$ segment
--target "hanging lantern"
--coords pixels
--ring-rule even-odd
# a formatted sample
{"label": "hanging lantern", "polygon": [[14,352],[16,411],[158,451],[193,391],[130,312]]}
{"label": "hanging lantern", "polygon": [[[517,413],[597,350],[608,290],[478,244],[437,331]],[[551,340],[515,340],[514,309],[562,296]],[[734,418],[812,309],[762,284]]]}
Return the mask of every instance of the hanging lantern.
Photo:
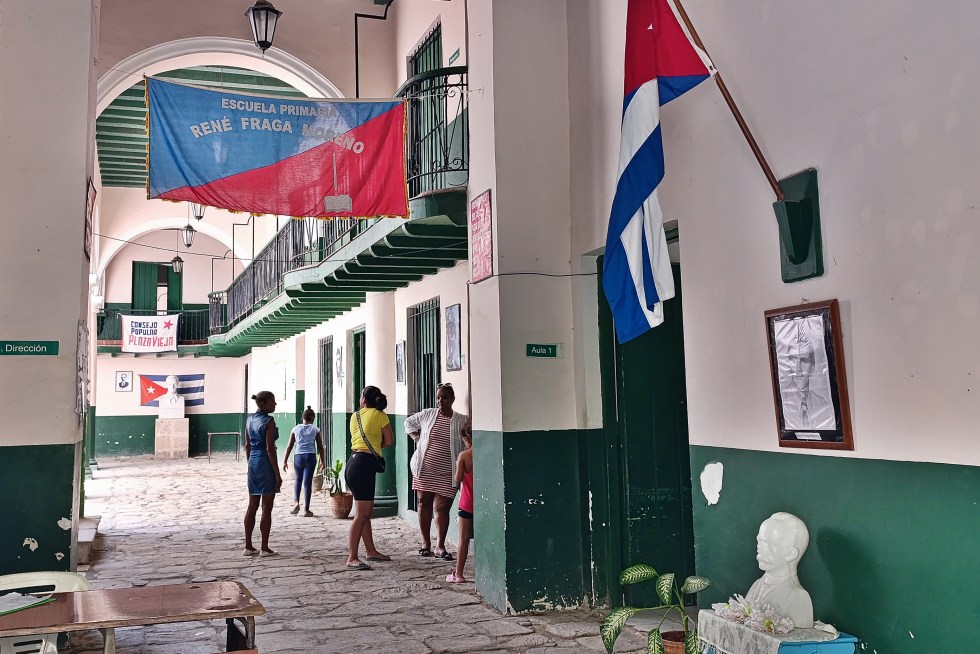
{"label": "hanging lantern", "polygon": [[256,0],[255,4],[244,13],[249,19],[253,35],[253,40],[257,47],[264,52],[272,46],[277,21],[283,12],[278,10],[267,0]]}
{"label": "hanging lantern", "polygon": [[175,274],[181,274],[183,265],[183,260],[177,254],[171,261],[171,265],[173,270]]}
{"label": "hanging lantern", "polygon": [[195,203],[191,203],[190,207],[193,217],[198,221],[202,220],[204,216],[206,207],[203,205]]}
{"label": "hanging lantern", "polygon": [[196,235],[196,230],[189,224],[180,229],[181,237],[185,247],[189,248],[193,245],[194,239]]}

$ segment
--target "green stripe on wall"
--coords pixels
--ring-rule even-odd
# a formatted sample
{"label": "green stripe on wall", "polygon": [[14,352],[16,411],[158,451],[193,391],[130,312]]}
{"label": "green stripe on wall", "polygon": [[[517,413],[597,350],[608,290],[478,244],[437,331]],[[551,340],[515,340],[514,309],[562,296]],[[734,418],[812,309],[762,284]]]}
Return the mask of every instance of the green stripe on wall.
{"label": "green stripe on wall", "polygon": [[[96,434],[95,439],[96,457],[154,454],[155,415],[105,416],[98,415],[95,421]],[[232,431],[243,431],[243,416],[239,413],[221,413],[219,414],[188,414],[189,424],[189,455],[194,456],[207,454],[207,432]],[[230,437],[217,437],[212,441],[212,452],[234,452],[234,440]]]}
{"label": "green stripe on wall", "polygon": [[[980,468],[962,466],[764,452],[695,446],[692,450],[692,471],[695,482],[694,514],[698,573],[712,579],[715,586],[698,596],[702,607],[746,590],[761,574],[755,563],[755,539],[760,523],[774,512],[787,511],[800,517],[808,526],[811,542],[798,570],[801,581],[812,597],[816,618],[862,638],[868,652],[910,653],[975,652],[980,618],[980,507]],[[724,481],[719,504],[708,506],[696,485],[701,469],[714,460],[724,464]]]}
{"label": "green stripe on wall", "polygon": [[[70,565],[71,529],[63,529],[56,523],[63,518],[71,520],[72,514],[75,445],[0,446],[0,496],[7,499],[0,504],[0,522],[4,527],[0,536],[0,574],[43,570],[66,571]],[[32,550],[30,540],[25,544],[26,538],[36,542],[36,549]]]}

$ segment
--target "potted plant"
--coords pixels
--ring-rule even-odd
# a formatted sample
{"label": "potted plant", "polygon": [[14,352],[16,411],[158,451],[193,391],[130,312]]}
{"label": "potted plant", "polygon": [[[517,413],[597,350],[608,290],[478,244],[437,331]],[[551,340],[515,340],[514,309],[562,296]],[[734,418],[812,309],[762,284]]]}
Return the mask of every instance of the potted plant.
{"label": "potted plant", "polygon": [[327,484],[330,498],[331,509],[334,517],[342,519],[348,518],[351,512],[353,505],[353,498],[352,494],[343,490],[342,479],[343,462],[337,459],[332,467],[324,467],[324,477]]}
{"label": "potted plant", "polygon": [[[648,654],[700,654],[701,649],[698,643],[696,627],[693,621],[689,618],[685,609],[684,599],[686,595],[697,593],[709,587],[711,583],[707,578],[698,576],[689,576],[678,590],[675,584],[675,577],[673,573],[658,574],[650,565],[638,564],[629,567],[622,571],[619,582],[623,585],[629,585],[649,580],[655,579],[657,593],[662,604],[651,607],[636,607],[626,606],[614,609],[607,614],[600,628],[602,640],[608,654],[612,654],[617,639],[627,621],[635,614],[645,611],[662,611],[660,623],[656,628],[650,631],[648,638]],[[682,627],[681,631],[661,632],[661,628],[668,617],[675,611]]]}

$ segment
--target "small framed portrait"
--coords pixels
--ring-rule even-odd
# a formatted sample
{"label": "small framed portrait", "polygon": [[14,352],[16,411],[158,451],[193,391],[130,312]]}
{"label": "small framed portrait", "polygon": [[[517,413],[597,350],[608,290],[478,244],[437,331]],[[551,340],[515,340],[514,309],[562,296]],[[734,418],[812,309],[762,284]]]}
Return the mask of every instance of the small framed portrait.
{"label": "small framed portrait", "polygon": [[133,371],[117,371],[115,374],[115,392],[132,392],[134,384]]}
{"label": "small framed portrait", "polygon": [[765,311],[765,318],[779,445],[785,447],[854,450],[852,437],[838,300],[825,301]]}
{"label": "small framed portrait", "polygon": [[398,383],[406,383],[405,370],[405,341],[397,341],[395,345],[396,381]]}
{"label": "small framed portrait", "polygon": [[461,343],[461,304],[456,304],[447,307],[445,314],[446,318],[446,367],[447,371],[462,371]]}

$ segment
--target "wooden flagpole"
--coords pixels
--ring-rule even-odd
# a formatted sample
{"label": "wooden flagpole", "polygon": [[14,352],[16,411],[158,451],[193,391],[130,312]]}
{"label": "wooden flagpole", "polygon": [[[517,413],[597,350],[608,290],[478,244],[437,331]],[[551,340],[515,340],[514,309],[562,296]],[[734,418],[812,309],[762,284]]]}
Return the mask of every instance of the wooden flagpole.
{"label": "wooden flagpole", "polygon": [[[785,201],[785,195],[778,181],[765,158],[725,84],[720,73],[716,72],[714,77],[719,89],[735,119],[772,188],[778,201]],[[680,0],[673,0],[679,14],[686,26],[693,41],[707,54],[707,50],[696,31]]]}

